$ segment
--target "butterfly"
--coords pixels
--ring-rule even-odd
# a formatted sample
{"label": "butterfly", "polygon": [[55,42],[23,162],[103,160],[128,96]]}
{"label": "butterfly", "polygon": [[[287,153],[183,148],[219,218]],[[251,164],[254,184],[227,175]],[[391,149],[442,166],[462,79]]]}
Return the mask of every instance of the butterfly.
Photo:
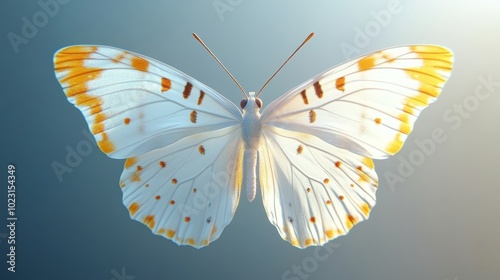
{"label": "butterfly", "polygon": [[367,219],[375,204],[378,181],[372,159],[383,159],[398,152],[410,133],[420,112],[438,97],[452,70],[453,54],[445,47],[430,45],[416,45],[388,48],[359,57],[322,72],[284,94],[261,111],[263,105],[257,94],[251,92],[241,101],[240,108],[208,86],[174,68],[149,57],[113,47],[81,45],[65,47],[54,54],[55,74],[69,101],[82,112],[100,149],[111,158],[126,159],[119,184],[123,192],[123,202],[132,218],[146,225],[153,233],[167,238],[180,245],[190,245],[197,248],[203,247],[217,239],[232,219],[238,206],[242,185],[246,187],[247,198],[251,201],[255,198],[258,179],[265,210],[270,222],[275,225],[281,237],[299,249],[322,244],[348,233],[355,224]]}

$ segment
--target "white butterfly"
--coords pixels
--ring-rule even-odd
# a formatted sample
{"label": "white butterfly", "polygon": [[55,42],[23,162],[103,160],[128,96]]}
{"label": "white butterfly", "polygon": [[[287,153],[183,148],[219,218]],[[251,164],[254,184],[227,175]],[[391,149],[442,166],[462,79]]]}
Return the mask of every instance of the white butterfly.
{"label": "white butterfly", "polygon": [[127,158],[120,183],[123,193],[123,201],[132,218],[146,224],[154,233],[172,240],[180,245],[189,245],[200,248],[217,239],[232,219],[238,204],[243,177],[249,201],[255,198],[257,176],[260,183],[263,202],[270,222],[275,225],[282,238],[299,248],[322,244],[346,233],[358,222],[367,219],[376,199],[377,178],[372,159],[382,159],[394,154],[400,150],[420,112],[437,98],[451,72],[453,59],[450,51],[440,46],[404,46],[377,51],[327,70],[284,94],[260,112],[262,103],[252,91],[241,103],[241,109],[212,89],[180,71],[151,58],[116,48],[101,46],[71,46],[59,50],[54,56],[55,72],[69,101],[81,110],[101,150],[112,158]]}

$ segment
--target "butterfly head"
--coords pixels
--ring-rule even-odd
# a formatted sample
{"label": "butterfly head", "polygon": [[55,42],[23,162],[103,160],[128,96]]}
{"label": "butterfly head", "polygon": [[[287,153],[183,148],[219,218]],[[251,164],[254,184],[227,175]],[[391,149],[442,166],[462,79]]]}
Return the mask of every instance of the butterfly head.
{"label": "butterfly head", "polygon": [[240,105],[241,109],[242,109],[245,111],[259,111],[262,107],[262,102],[260,98],[255,97],[255,92],[249,92],[249,96],[248,97],[241,100]]}

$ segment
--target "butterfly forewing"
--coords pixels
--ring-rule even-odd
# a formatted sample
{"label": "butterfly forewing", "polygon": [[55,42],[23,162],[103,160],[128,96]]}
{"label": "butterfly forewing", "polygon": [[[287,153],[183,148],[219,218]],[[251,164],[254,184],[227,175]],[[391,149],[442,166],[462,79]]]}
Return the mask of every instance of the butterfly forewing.
{"label": "butterfly forewing", "polygon": [[384,158],[397,152],[402,146],[420,112],[438,97],[450,73],[453,59],[451,53],[445,48],[434,46],[406,46],[382,50],[354,60],[328,70],[287,93],[269,105],[262,114],[263,124],[314,135],[331,144],[371,158]]}
{"label": "butterfly forewing", "polygon": [[233,127],[205,133],[203,138],[192,136],[175,143],[139,156],[127,159],[120,182],[123,192],[123,200],[129,211],[132,218],[145,224],[156,234],[160,235],[172,240],[180,245],[189,245],[199,248],[207,245],[218,238],[225,227],[231,221],[239,201],[242,178],[243,150],[239,129]]}
{"label": "butterfly forewing", "polygon": [[94,135],[101,150],[113,158],[123,158],[140,155],[153,149],[165,146],[193,134],[216,130],[221,128],[241,125],[241,113],[235,105],[213,90],[178,70],[150,58],[115,48],[100,46],[72,46],[62,49],[55,54],[54,61],[56,74],[70,102],[80,109],[87,121],[90,129]]}

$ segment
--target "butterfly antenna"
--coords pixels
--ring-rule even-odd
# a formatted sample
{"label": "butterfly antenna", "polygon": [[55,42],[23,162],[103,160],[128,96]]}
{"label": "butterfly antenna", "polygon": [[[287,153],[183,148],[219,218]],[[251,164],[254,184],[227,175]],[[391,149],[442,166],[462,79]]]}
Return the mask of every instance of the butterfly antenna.
{"label": "butterfly antenna", "polygon": [[243,93],[246,98],[248,98],[245,91],[239,83],[229,71],[215,55],[206,45],[196,33],[193,33],[194,38],[207,50],[210,54],[219,64],[225,71],[236,84]]}
{"label": "butterfly antenna", "polygon": [[314,31],[307,36],[307,37],[301,44],[288,58],[279,68],[266,82],[258,92],[256,96],[257,97],[259,96],[262,91],[267,85],[276,75],[298,51],[302,46],[314,36]]}

